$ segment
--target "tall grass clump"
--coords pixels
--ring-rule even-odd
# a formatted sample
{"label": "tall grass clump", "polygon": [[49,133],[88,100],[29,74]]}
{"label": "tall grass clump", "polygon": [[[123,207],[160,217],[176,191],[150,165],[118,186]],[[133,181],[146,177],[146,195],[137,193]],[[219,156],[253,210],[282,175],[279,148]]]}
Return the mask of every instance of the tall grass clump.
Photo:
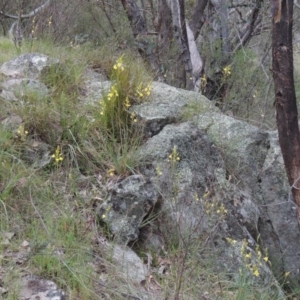
{"label": "tall grass clump", "polygon": [[130,57],[123,55],[117,59],[117,60],[113,66],[110,78],[112,82],[112,85],[107,93],[102,98],[100,102],[101,107],[100,114],[100,122],[110,135],[120,140],[125,133],[134,134],[134,126],[137,122],[137,118],[134,112],[131,111],[132,105],[140,103],[147,100],[149,98],[152,89],[150,80],[145,78],[142,73],[143,71],[139,66],[135,66],[134,62],[130,61]]}

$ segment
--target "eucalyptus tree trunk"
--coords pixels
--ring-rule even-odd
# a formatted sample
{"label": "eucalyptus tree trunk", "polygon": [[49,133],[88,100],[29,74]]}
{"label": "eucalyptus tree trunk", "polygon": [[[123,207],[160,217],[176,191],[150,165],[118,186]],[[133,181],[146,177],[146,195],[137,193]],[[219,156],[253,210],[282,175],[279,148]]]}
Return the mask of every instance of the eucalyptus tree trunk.
{"label": "eucalyptus tree trunk", "polygon": [[159,69],[157,58],[153,50],[152,49],[148,34],[147,24],[146,20],[142,11],[138,5],[136,0],[121,0],[124,9],[127,15],[127,17],[130,23],[132,32],[135,39],[138,50],[140,54],[149,64],[154,71]]}
{"label": "eucalyptus tree trunk", "polygon": [[204,15],[204,11],[207,5],[208,1],[209,0],[200,0],[196,1],[194,8],[193,6],[192,16],[189,24],[194,36],[194,39],[197,39],[199,35],[201,29],[203,25],[205,20]]}
{"label": "eucalyptus tree trunk", "polygon": [[298,118],[297,107],[294,83],[293,68],[293,45],[292,38],[293,16],[293,0],[271,0],[272,16],[272,68],[275,90],[275,98],[276,118],[279,137],[279,141],[288,178],[294,200],[297,206],[297,212],[298,222],[300,225],[300,136],[298,124]]}
{"label": "eucalyptus tree trunk", "polygon": [[174,35],[178,43],[180,51],[180,62],[181,60],[183,70],[181,80],[184,84],[184,87],[190,90],[193,90],[192,67],[188,39],[186,26],[185,15],[184,0],[173,0],[171,5],[172,9],[172,13],[173,27]]}

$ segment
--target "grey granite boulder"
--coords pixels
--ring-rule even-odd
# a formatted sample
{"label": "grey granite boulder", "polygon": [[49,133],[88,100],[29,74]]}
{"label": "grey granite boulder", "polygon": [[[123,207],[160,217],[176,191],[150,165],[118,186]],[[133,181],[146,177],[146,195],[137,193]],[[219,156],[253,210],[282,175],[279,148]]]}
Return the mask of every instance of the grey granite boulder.
{"label": "grey granite boulder", "polygon": [[29,78],[34,79],[38,78],[41,72],[45,67],[50,66],[59,62],[59,59],[51,58],[45,55],[37,53],[29,53],[27,54],[23,54],[15,58],[10,61],[3,64],[0,69],[0,73],[6,76],[17,78]]}
{"label": "grey granite boulder", "polygon": [[121,181],[112,185],[109,189],[110,194],[108,199],[100,208],[99,215],[103,222],[107,223],[110,229],[115,236],[116,240],[125,243],[136,240],[139,235],[139,229],[145,217],[155,205],[158,200],[158,194],[152,182],[147,180],[141,175],[132,175]]}
{"label": "grey granite boulder", "polygon": [[146,102],[136,106],[132,109],[141,120],[142,120],[145,127],[145,133],[147,137],[157,134],[165,125],[177,122],[181,120],[184,109],[187,113],[192,108],[197,107],[198,111],[204,113],[207,111],[218,111],[218,109],[206,98],[200,94],[176,88],[160,82],[154,82],[152,85],[151,101]]}

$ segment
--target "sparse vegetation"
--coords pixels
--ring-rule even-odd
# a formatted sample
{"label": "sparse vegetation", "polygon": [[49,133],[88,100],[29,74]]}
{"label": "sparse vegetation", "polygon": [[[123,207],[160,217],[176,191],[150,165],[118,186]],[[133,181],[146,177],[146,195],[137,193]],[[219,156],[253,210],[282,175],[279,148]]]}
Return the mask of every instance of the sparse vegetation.
{"label": "sparse vegetation", "polygon": [[[47,23],[33,19],[26,30],[32,31],[31,39],[25,39],[20,48],[16,48],[13,42],[7,38],[0,37],[0,64],[11,59],[21,53],[39,52],[59,59],[60,63],[50,67],[42,73],[41,80],[50,91],[50,95],[41,95],[26,89],[21,102],[0,100],[0,122],[11,116],[19,116],[19,121],[10,125],[0,124],[0,279],[6,289],[3,299],[17,299],[20,279],[23,274],[33,273],[54,281],[68,293],[69,299],[124,299],[124,292],[134,295],[137,288],[117,273],[97,242],[98,236],[107,236],[107,230],[97,218],[95,206],[106,199],[105,183],[109,180],[115,181],[137,172],[143,161],[136,153],[143,140],[142,129],[131,109],[133,105],[146,101],[151,97],[151,84],[153,77],[139,56],[131,50],[133,39],[124,12],[114,11],[113,23],[106,19],[105,26],[97,33],[89,32],[89,42],[85,44],[85,37],[81,34],[88,28],[95,28],[95,21],[106,15],[105,5],[99,4],[94,11],[87,11],[67,26],[68,20],[61,20],[57,14],[52,20],[51,11],[45,11]],[[245,244],[240,248],[245,260],[245,269],[241,270],[238,282],[229,281],[233,274],[218,273],[214,260],[215,253],[209,249],[205,239],[195,239],[193,234],[197,229],[198,223],[186,232],[162,213],[154,217],[164,221],[164,236],[166,248],[158,253],[151,253],[153,261],[148,260],[154,274],[146,283],[146,288],[157,288],[164,299],[278,299],[276,295],[255,286],[253,278],[259,276],[259,268],[250,262],[250,251]],[[231,111],[240,118],[272,128],[269,94],[272,90],[261,77],[266,76],[259,69],[264,67],[258,62],[249,67],[249,59],[256,63],[257,57],[253,51],[238,51],[232,63],[221,69],[222,85],[231,87],[220,106],[224,111]],[[112,82],[110,88],[102,93],[97,103],[83,103],[81,97],[85,92],[84,80],[86,68],[92,68],[100,72]],[[211,221],[219,225],[226,216],[227,210],[221,200],[207,192],[202,195],[194,195],[192,201],[203,203],[204,213],[199,217],[199,224],[207,214]],[[181,158],[175,146],[168,159],[172,181],[174,211],[176,210],[178,191],[178,174],[175,169]],[[168,81],[177,83],[177,79],[170,66],[178,64],[174,50],[173,57],[169,58],[160,66]],[[195,102],[195,106],[187,107],[183,114],[187,119],[197,111],[204,110]],[[266,262],[267,258],[258,248],[252,253]],[[201,88],[205,91],[208,78],[203,74]],[[76,11],[76,4],[68,6],[68,11]],[[157,166],[157,176],[162,175],[162,168]],[[92,26],[86,26],[92,20],[88,12],[94,15]],[[138,251],[147,259],[144,250],[137,247]],[[187,1],[190,7],[196,1]],[[63,41],[65,45],[58,45],[57,41]],[[206,254],[200,257],[199,252]]]}

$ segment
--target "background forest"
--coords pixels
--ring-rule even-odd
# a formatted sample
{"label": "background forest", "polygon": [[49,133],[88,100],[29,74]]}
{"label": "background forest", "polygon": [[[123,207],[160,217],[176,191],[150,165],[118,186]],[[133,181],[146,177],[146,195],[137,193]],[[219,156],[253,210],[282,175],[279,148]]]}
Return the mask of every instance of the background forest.
{"label": "background forest", "polygon": [[[154,79],[163,81],[173,86],[199,90],[211,100],[221,107],[223,111],[264,127],[274,127],[272,103],[272,77],[270,72],[271,54],[271,38],[270,34],[271,20],[270,2],[260,0],[252,1],[218,1],[196,0],[180,1],[184,6],[183,14],[173,18],[186,19],[188,38],[196,41],[190,45],[191,64],[186,60],[185,45],[180,43],[185,32],[176,32],[172,24],[172,14],[166,0],[133,1],[129,0],[95,1],[80,0],[70,1],[18,1],[12,2],[2,0],[0,10],[1,31],[4,36],[14,34],[17,46],[19,38],[33,43],[36,39],[45,38],[50,39],[55,43],[77,46],[88,43],[100,51],[104,46],[108,50],[107,57],[113,53],[131,52],[142,57],[149,67]],[[300,8],[296,1],[294,21],[294,49],[296,82],[298,77],[298,53],[299,27],[298,16]],[[34,10],[40,7],[41,11],[35,14]]]}

